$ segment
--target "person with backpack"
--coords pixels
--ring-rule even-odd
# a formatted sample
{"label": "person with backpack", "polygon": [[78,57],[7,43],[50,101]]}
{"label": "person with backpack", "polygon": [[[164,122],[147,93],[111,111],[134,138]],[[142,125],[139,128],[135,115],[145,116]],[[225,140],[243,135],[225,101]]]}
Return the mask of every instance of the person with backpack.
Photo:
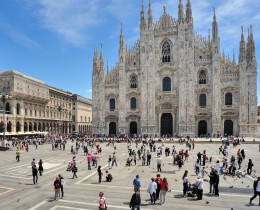
{"label": "person with backpack", "polygon": [[138,193],[138,189],[136,186],[134,189],[134,193],[131,198],[131,200],[129,206],[131,209],[132,210],[140,210],[141,198],[139,191]]}
{"label": "person with backpack", "polygon": [[60,196],[60,181],[58,176],[57,176],[55,181],[54,182],[55,197],[55,200],[57,200],[57,202]]}
{"label": "person with backpack", "polygon": [[251,199],[250,197],[250,201],[249,204],[252,204],[252,200],[254,200],[258,195],[259,197],[259,207],[260,205],[260,177],[258,177],[258,179],[254,181],[253,187],[254,191],[254,195]]}

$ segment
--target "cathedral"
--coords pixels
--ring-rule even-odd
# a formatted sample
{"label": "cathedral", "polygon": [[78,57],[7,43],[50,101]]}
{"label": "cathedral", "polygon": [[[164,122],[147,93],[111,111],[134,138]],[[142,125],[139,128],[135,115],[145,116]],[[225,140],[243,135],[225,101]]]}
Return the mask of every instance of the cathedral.
{"label": "cathedral", "polygon": [[238,62],[236,62],[235,56],[230,58],[220,51],[220,41],[217,18],[214,10],[212,25],[212,32],[209,31],[208,37],[204,38],[195,32],[193,18],[191,1],[187,0],[185,11],[182,0],[179,0],[178,9],[178,19],[174,19],[166,10],[165,5],[162,14],[157,22],[153,21],[152,7],[149,0],[148,14],[146,15],[143,4],[141,5],[140,20],[140,37],[133,46],[127,47],[125,43],[122,23],[119,38],[118,62],[111,70],[104,74],[104,56],[101,49],[99,56],[97,50],[94,50],[92,83],[93,110],[92,117],[92,132],[109,135],[116,134],[146,134],[159,137],[165,135],[175,136],[180,135],[204,136],[208,135],[221,136],[255,136],[257,128],[257,65],[255,53],[255,45],[251,25],[248,30],[248,34],[246,38],[242,26]]}

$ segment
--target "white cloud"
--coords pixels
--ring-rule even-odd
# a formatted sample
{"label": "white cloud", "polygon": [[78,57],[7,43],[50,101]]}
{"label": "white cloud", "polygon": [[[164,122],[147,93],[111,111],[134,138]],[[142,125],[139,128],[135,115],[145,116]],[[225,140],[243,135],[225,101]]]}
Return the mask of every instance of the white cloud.
{"label": "white cloud", "polygon": [[86,30],[90,27],[98,25],[100,20],[99,17],[99,0],[92,1],[78,0],[64,0],[60,1],[46,0],[39,0],[40,8],[37,14],[40,16],[43,23],[44,27],[51,31],[55,32],[69,42],[76,44],[80,44],[85,42],[87,38],[86,35]]}

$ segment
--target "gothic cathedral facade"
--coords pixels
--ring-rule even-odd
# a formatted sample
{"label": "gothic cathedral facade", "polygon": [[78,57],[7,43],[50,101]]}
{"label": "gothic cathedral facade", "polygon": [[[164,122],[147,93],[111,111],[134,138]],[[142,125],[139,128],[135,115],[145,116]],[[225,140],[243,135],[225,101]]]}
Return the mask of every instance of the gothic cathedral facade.
{"label": "gothic cathedral facade", "polygon": [[92,81],[93,111],[92,132],[109,135],[118,133],[145,134],[160,136],[165,135],[175,136],[176,134],[202,136],[212,134],[220,136],[231,135],[238,136],[254,136],[257,128],[257,65],[255,53],[255,45],[251,25],[248,31],[248,36],[246,42],[242,26],[238,64],[235,58],[231,59],[220,52],[220,42],[217,19],[214,11],[212,26],[212,33],[207,38],[203,38],[194,32],[194,27],[191,2],[187,0],[186,9],[184,13],[183,0],[179,0],[177,21],[167,13],[165,6],[163,13],[157,22],[153,22],[152,8],[149,1],[148,17],[147,21],[143,4],[141,8],[140,19],[140,37],[132,47],[126,47],[124,41],[123,27],[121,26],[118,56],[118,64],[110,71],[104,74],[104,59],[102,49],[99,56],[96,48],[94,52]]}

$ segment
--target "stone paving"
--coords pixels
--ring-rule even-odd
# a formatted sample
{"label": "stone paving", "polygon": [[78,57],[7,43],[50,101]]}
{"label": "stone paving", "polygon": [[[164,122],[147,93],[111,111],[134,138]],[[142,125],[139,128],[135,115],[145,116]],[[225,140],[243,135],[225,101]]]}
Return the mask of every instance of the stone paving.
{"label": "stone paving", "polygon": [[[189,171],[188,177],[191,182],[195,182],[197,177],[194,171],[194,164],[196,160],[196,154],[200,151],[206,150],[209,157],[212,157],[212,163],[206,163],[206,170],[210,172],[210,166],[214,165],[215,161],[222,158],[218,151],[220,144],[219,138],[210,144],[205,138],[203,143],[196,143],[194,150],[190,151],[190,156],[180,171],[176,165],[172,165],[173,160],[172,156],[166,157],[162,155],[162,168],[161,177],[167,177],[171,192],[167,192],[165,204],[150,205],[149,199],[149,195],[146,191],[150,181],[151,177],[155,177],[157,173],[156,163],[157,159],[156,154],[152,152],[152,160],[150,166],[141,166],[141,161],[137,161],[137,165],[126,166],[127,150],[126,143],[116,143],[117,147],[116,151],[118,166],[108,169],[108,155],[114,153],[114,148],[105,146],[105,143],[101,144],[103,150],[99,164],[102,166],[103,174],[108,170],[113,174],[113,181],[110,183],[103,182],[99,185],[96,169],[88,170],[86,157],[81,149],[77,156],[78,178],[72,180],[72,173],[66,171],[67,165],[73,156],[70,152],[70,147],[73,143],[67,143],[65,151],[58,150],[53,152],[50,145],[40,145],[36,151],[35,146],[30,146],[29,152],[22,152],[21,159],[19,163],[15,161],[15,149],[0,153],[0,209],[3,210],[19,209],[24,210],[44,210],[49,209],[53,210],[78,209],[98,209],[98,194],[101,190],[105,193],[106,201],[109,210],[129,209],[129,203],[133,190],[132,181],[138,173],[141,180],[141,192],[142,204],[141,209],[163,209],[192,210],[203,209],[210,210],[235,209],[233,210],[259,209],[257,197],[253,202],[257,205],[249,205],[249,199],[253,194],[252,188],[254,176],[260,176],[259,165],[260,167],[259,148],[258,149],[259,139],[255,139],[257,144],[243,144],[236,147],[229,146],[229,157],[233,154],[240,148],[245,150],[246,158],[242,164],[243,170],[250,157],[253,161],[256,172],[249,176],[247,174],[245,178],[236,178],[228,177],[224,180],[222,175],[219,183],[220,196],[216,197],[209,194],[209,183],[205,181],[203,200],[198,201],[191,198],[182,196],[182,182],[181,178],[185,170]],[[55,178],[59,173],[63,175],[66,182],[64,188],[65,193],[64,198],[54,202],[54,196],[53,183]],[[39,176],[38,184],[34,185],[32,179],[31,162],[34,157],[37,163],[41,158],[43,161],[44,172],[43,176]],[[180,145],[176,142],[172,143],[166,142],[165,146],[172,148],[173,144],[179,149],[186,149],[186,145]],[[157,147],[161,145],[158,141]],[[135,144],[131,147],[135,149]]]}

